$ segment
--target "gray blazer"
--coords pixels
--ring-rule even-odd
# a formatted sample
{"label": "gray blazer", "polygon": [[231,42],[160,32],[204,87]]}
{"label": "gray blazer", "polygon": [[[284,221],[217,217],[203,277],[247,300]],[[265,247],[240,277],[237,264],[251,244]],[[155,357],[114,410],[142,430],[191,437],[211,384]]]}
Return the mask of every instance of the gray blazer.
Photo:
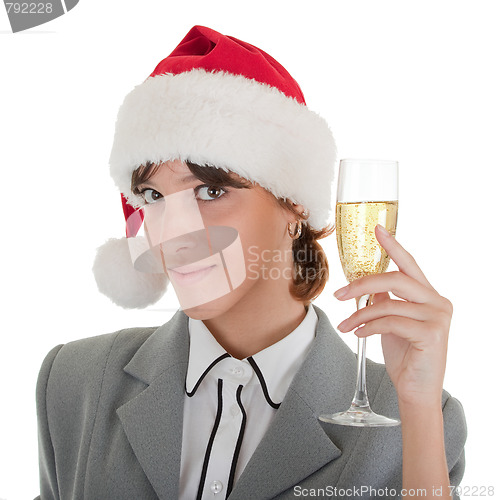
{"label": "gray blazer", "polygon": [[[40,466],[41,500],[173,500],[178,498],[184,393],[189,349],[188,316],[179,309],[167,323],[157,328],[133,328],[58,345],[49,352],[42,365],[37,384],[37,402]],[[401,427],[364,429],[319,423],[318,414],[341,411],[349,407],[354,390],[356,371],[356,356],[333,329],[325,313],[314,305],[318,318],[316,337],[308,355],[292,383],[267,432],[232,490],[230,500],[286,499],[313,495],[352,498],[399,498],[401,488],[402,450]],[[458,400],[443,390],[442,398],[446,452],[452,485],[458,485],[463,475],[466,426],[463,409]],[[397,395],[383,365],[367,360],[368,393],[373,409],[390,417],[398,416]]]}

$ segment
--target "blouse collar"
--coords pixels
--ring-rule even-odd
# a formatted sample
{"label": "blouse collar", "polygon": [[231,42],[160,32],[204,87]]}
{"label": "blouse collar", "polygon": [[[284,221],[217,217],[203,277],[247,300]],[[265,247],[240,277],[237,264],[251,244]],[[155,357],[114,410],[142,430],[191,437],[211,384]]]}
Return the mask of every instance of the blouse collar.
{"label": "blouse collar", "polygon": [[282,339],[253,355],[242,360],[233,359],[218,342],[202,321],[189,318],[188,324],[190,337],[189,358],[186,381],[186,392],[191,396],[196,392],[205,376],[219,363],[225,359],[230,358],[229,364],[242,366],[246,365],[247,370],[253,369],[261,385],[268,403],[276,409],[284,398],[294,376],[301,366],[314,338],[318,319],[314,307],[310,303],[305,317],[299,325],[290,333]]}

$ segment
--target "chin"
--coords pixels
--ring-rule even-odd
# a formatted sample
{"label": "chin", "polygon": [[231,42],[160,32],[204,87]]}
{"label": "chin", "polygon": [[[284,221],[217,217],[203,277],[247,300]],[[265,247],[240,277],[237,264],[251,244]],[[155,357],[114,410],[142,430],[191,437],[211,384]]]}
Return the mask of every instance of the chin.
{"label": "chin", "polygon": [[239,303],[247,293],[248,289],[253,285],[249,283],[249,280],[245,280],[243,284],[230,292],[218,298],[193,307],[183,308],[184,313],[190,318],[200,320],[208,320],[219,316],[229,311]]}
{"label": "chin", "polygon": [[230,305],[226,304],[225,297],[223,297],[206,303],[186,309],[183,309],[184,313],[189,317],[193,319],[200,320],[205,320],[212,319],[224,313],[230,309]]}

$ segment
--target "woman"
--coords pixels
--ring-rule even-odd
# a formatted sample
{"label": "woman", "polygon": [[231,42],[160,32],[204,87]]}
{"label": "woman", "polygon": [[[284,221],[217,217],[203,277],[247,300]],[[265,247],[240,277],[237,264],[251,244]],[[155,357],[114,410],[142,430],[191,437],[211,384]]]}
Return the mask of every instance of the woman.
{"label": "woman", "polygon": [[[299,86],[278,62],[257,47],[197,25],[141,85],[128,94],[119,112],[110,163],[112,175],[122,194],[128,239],[109,241],[98,253],[94,268],[100,290],[124,307],[143,307],[160,299],[170,279],[183,308],[160,328],[134,328],[57,346],[47,355],[40,372],[37,390],[40,454],[41,499],[136,499],[211,498],[252,499],[333,496],[364,498],[410,496],[449,498],[451,487],[459,485],[464,470],[465,421],[461,404],[442,389],[452,305],[433,289],[413,259],[380,225],[376,229],[377,240],[396,263],[400,271],[362,278],[335,293],[339,301],[375,293],[374,305],[356,313],[338,326],[345,333],[364,323],[356,335],[381,334],[386,366],[368,361],[368,395],[376,412],[401,418],[401,428],[361,429],[319,423],[317,415],[346,409],[353,394],[356,358],[335,332],[324,312],[312,304],[328,279],[327,260],[317,240],[331,233],[328,218],[335,151],[334,141],[325,121],[307,108]],[[388,291],[405,300],[391,300]]]}

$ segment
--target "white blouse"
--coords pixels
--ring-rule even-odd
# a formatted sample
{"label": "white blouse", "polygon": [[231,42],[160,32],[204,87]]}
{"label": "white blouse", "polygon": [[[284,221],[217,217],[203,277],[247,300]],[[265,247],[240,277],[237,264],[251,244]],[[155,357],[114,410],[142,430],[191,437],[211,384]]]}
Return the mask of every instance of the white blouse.
{"label": "white blouse", "polygon": [[225,499],[230,492],[268,428],[294,377],[303,362],[314,338],[318,319],[314,307],[310,304],[305,317],[298,327],[280,341],[253,355],[242,360],[231,357],[218,343],[202,321],[189,318],[190,345],[185,397],[180,480],[180,500],[205,499]]}

